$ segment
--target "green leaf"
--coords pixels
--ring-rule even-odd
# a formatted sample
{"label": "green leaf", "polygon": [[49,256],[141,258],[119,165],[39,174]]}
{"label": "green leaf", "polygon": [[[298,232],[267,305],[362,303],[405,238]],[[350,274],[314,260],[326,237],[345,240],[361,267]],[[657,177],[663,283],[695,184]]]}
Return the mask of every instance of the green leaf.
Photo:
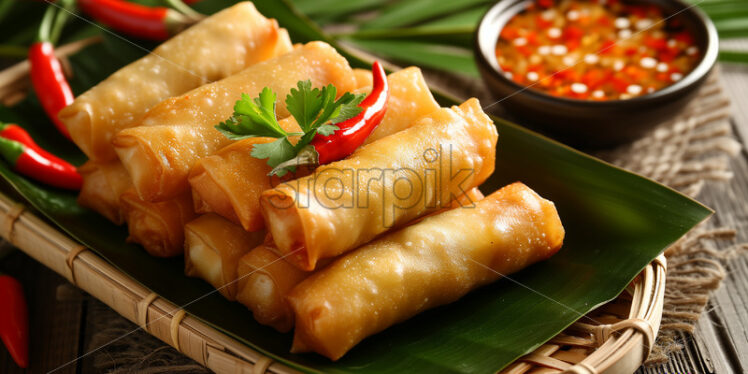
{"label": "green leaf", "polygon": [[366,29],[373,28],[393,28],[416,24],[416,23],[442,16],[454,14],[457,11],[466,9],[491,2],[486,0],[453,0],[449,1],[437,0],[413,0],[396,2],[390,6],[382,10],[378,16],[365,23],[361,26]]}
{"label": "green leaf", "polygon": [[401,28],[363,29],[348,34],[344,33],[335,36],[362,39],[400,40],[438,43],[461,46],[467,46],[472,45],[472,41],[476,26],[483,15],[490,6],[480,6],[480,7],[459,12],[453,15],[427,22],[416,26]]}
{"label": "green leaf", "polygon": [[748,51],[729,51],[721,50],[719,56],[719,60],[723,62],[727,62],[738,63],[748,64]]}
{"label": "green leaf", "polygon": [[317,128],[317,133],[326,136],[332,135],[335,131],[339,130],[339,127],[335,125],[331,124],[326,124]]}
{"label": "green leaf", "polygon": [[310,80],[298,82],[296,89],[292,88],[286,99],[286,105],[288,110],[296,120],[303,131],[306,132],[312,128],[312,124],[322,108],[324,103],[319,88],[313,88]]}
{"label": "green leaf", "polygon": [[720,37],[725,38],[733,38],[748,37],[748,18],[729,18],[725,19],[715,20],[714,24],[718,31]]}
{"label": "green leaf", "polygon": [[287,137],[283,137],[272,142],[255,144],[252,150],[251,155],[256,158],[261,159],[268,159],[267,165],[274,167],[281,163],[294,157],[296,153],[293,146],[289,141]]}
{"label": "green leaf", "polygon": [[342,96],[336,102],[339,106],[338,111],[331,116],[331,123],[336,124],[345,121],[358,115],[363,109],[359,105],[365,98],[367,94],[357,94],[347,93]]}
{"label": "green leaf", "polygon": [[468,49],[444,45],[396,40],[376,40],[350,39],[350,42],[363,49],[396,61],[407,64],[444,70],[459,74],[464,74],[473,77],[479,76],[473,57],[473,52]]}
{"label": "green leaf", "polygon": [[309,131],[314,130],[322,124],[329,120],[330,113],[334,113],[336,109],[335,104],[335,98],[337,94],[337,90],[334,86],[330,84],[322,89],[319,99],[321,104],[321,106],[315,114],[316,119],[309,125]]}
{"label": "green leaf", "polygon": [[242,94],[242,98],[235,103],[233,116],[214,127],[230,140],[237,140],[254,137],[274,137],[272,138],[284,137],[288,135],[277,122],[275,111],[275,101],[277,97],[275,93],[266,86],[257,97],[259,98],[252,99],[246,94]]}
{"label": "green leaf", "polygon": [[732,2],[725,2],[709,4],[710,3],[702,4],[699,6],[706,12],[708,16],[714,20],[742,18],[748,17],[748,4],[744,1],[734,3]]}
{"label": "green leaf", "polygon": [[314,130],[306,133],[302,136],[301,136],[299,140],[294,147],[295,147],[295,152],[298,153],[308,145],[313,139],[316,135],[317,132],[316,129]]}
{"label": "green leaf", "polygon": [[[7,183],[0,187],[4,194],[20,195],[43,216],[125,273],[165,299],[184,308],[192,316],[283,364],[304,372],[347,373],[409,373],[415,368],[424,372],[495,372],[542,344],[589,311],[617,296],[642,269],[665,248],[710,214],[707,208],[667,187],[615,167],[498,118],[494,118],[500,134],[495,174],[481,187],[486,194],[508,183],[521,180],[556,204],[567,232],[563,249],[551,259],[516,274],[512,279],[537,291],[536,293],[507,280],[485,287],[450,305],[429,311],[365,340],[339,361],[333,362],[312,354],[289,354],[292,337],[256,323],[247,309],[220,296],[205,282],[184,276],[183,258],[163,259],[150,257],[139,246],[126,243],[127,229],[110,224],[96,214],[77,205],[75,194],[34,183],[0,163],[0,172]],[[90,47],[69,58],[76,74],[70,79],[76,93],[80,93],[144,52],[120,40],[107,37],[104,44]],[[10,109],[0,107],[0,119],[24,125],[42,147],[77,165],[86,159],[71,143],[60,136],[52,136],[53,126],[33,96]],[[295,43],[319,38],[340,47],[282,1],[260,0],[253,2],[264,15],[275,19],[290,32]],[[196,2],[195,7],[203,12],[211,13],[232,2],[221,0]],[[371,66],[342,49],[353,67]],[[443,106],[455,104],[448,96],[434,91]]]}
{"label": "green leaf", "polygon": [[320,19],[329,20],[337,18],[341,16],[377,8],[383,6],[391,0],[358,0],[354,1],[346,0],[294,0],[293,3],[303,13],[314,17],[316,21],[320,22]]}

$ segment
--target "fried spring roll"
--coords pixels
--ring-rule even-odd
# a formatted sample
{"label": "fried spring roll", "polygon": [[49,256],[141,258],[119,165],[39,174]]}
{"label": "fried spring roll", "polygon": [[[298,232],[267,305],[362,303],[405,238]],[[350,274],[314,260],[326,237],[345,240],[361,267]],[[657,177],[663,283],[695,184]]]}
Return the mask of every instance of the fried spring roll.
{"label": "fried spring roll", "polygon": [[133,189],[129,189],[120,196],[121,206],[128,226],[129,234],[127,241],[141,244],[150,255],[158,257],[170,257],[182,254],[184,250],[184,225],[195,217],[191,196],[188,192],[172,200],[154,203],[141,200]]}
{"label": "fried spring roll", "polygon": [[292,310],[285,297],[290,291],[295,286],[310,274],[299,269],[285,261],[274,252],[274,247],[272,243],[266,243],[251,250],[239,260],[238,271],[238,292],[236,299],[253,312],[253,316],[259,323],[270,326],[281,332],[289,332],[293,326],[294,318]]}
{"label": "fried spring roll", "polygon": [[83,178],[83,184],[78,197],[78,203],[82,206],[87,207],[97,212],[105,217],[109,220],[118,225],[124,223],[124,214],[122,211],[120,203],[120,195],[132,186],[129,176],[126,170],[118,160],[102,163],[94,161],[88,161],[78,169]]}
{"label": "fried spring roll", "polygon": [[292,47],[286,30],[279,28],[276,21],[268,19],[261,15],[250,2],[242,2],[215,14],[175,36],[158,47],[150,54],[126,66],[78,97],[72,104],[61,111],[59,117],[67,127],[73,140],[90,159],[102,161],[114,160],[116,155],[110,143],[113,136],[121,130],[137,125],[140,118],[146,111],[163,100],[186,92],[207,83],[222,79],[256,63],[290,51]]}
{"label": "fried spring roll", "polygon": [[261,212],[281,254],[294,253],[286,259],[304,270],[313,270],[318,260],[336,256],[365,243],[395,226],[399,226],[448,206],[450,201],[483,182],[494,171],[495,149],[498,134],[493,122],[483,113],[477,99],[471,99],[457,107],[440,109],[422,118],[412,127],[381,139],[359,149],[347,159],[322,166],[312,175],[282,184],[261,194]]}
{"label": "fried spring roll", "polygon": [[373,79],[372,74],[370,70],[355,68],[353,71],[356,82],[356,88],[371,86],[373,83]]}
{"label": "fried spring roll", "polygon": [[[251,156],[252,147],[258,142],[268,140],[246,139],[229,145],[213,155],[200,160],[191,171],[189,179],[197,213],[214,212],[236,223],[240,224],[248,231],[262,230],[265,226],[260,210],[259,197],[261,193],[277,184],[277,179],[272,179],[267,176],[271,169],[264,160],[260,160]],[[391,92],[386,113],[382,121],[366,142],[398,132],[414,124],[417,119],[440,108],[429,91],[419,68],[411,67],[388,75],[388,81]],[[282,126],[288,127],[287,131],[299,131],[298,126],[291,116],[280,122]],[[368,87],[357,91],[362,92],[370,90]],[[370,79],[372,73],[367,72]],[[291,122],[296,129],[291,128]]]}
{"label": "fried spring roll", "polygon": [[215,214],[207,214],[199,217],[187,223],[184,228],[185,234],[185,275],[201,278],[209,283],[229,300],[235,300],[237,288],[237,267],[240,258],[248,252],[263,242],[265,236],[264,232],[250,233]]}
{"label": "fried spring roll", "polygon": [[564,236],[564,229],[553,203],[542,198],[522,183],[513,183],[477,202],[475,209],[455,209],[427,218],[416,224],[387,235],[344,256],[300,283],[288,296],[296,317],[296,325],[292,352],[314,351],[336,361],[364,338],[431,308],[456,301],[471,290],[497,280],[504,274],[511,274],[533,263],[549,258],[560,249]]}
{"label": "fried spring roll", "polygon": [[289,115],[285,105],[285,99],[291,88],[295,88],[299,80],[310,80],[315,87],[333,84],[341,93],[352,90],[355,80],[347,61],[330,46],[321,42],[311,42],[284,55],[252,66],[228,78],[202,86],[179,97],[166,100],[149,111],[144,118],[141,126],[124,130],[117,134],[113,142],[118,155],[128,170],[138,194],[146,201],[157,201],[170,198],[189,190],[188,175],[193,165],[200,159],[213,153],[232,142],[213,127],[232,115],[235,102],[245,93],[254,99],[265,86],[270,88],[277,93],[276,111],[280,119]]}
{"label": "fried spring roll", "polygon": [[[294,314],[286,297],[295,286],[313,273],[300,270],[287,262],[277,255],[277,250],[270,236],[268,235],[269,240],[245,255],[240,261],[238,270],[239,286],[237,300],[253,311],[254,317],[259,323],[271,326],[281,332],[290,331],[294,323]],[[476,187],[452,202],[449,209],[465,207],[471,208],[484,197]]]}

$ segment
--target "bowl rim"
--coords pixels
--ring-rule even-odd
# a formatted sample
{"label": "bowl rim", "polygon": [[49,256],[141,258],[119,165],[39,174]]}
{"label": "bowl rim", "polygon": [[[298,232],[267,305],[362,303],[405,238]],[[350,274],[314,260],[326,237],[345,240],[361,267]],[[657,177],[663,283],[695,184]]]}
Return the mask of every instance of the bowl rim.
{"label": "bowl rim", "polygon": [[680,0],[638,0],[662,7],[658,2],[672,3],[678,10],[673,16],[683,13],[689,13],[706,31],[706,41],[705,50],[700,61],[691,71],[678,81],[659,90],[629,99],[619,99],[599,101],[577,99],[551,95],[528,86],[521,85],[508,78],[497,69],[498,65],[496,61],[495,53],[486,54],[485,46],[481,43],[482,39],[491,40],[493,44],[489,51],[495,50],[495,44],[504,25],[500,25],[496,30],[496,35],[491,38],[481,38],[484,33],[493,31],[489,29],[495,19],[503,13],[514,9],[521,4],[530,2],[535,0],[498,0],[484,14],[481,18],[474,34],[474,51],[479,65],[485,65],[486,69],[478,69],[483,73],[487,69],[489,74],[514,90],[512,93],[498,100],[502,101],[519,94],[525,94],[533,97],[538,100],[558,103],[570,106],[594,108],[629,106],[636,106],[660,101],[664,99],[681,93],[706,78],[716,63],[719,53],[719,38],[716,28],[710,18],[699,8],[694,4],[690,4]]}

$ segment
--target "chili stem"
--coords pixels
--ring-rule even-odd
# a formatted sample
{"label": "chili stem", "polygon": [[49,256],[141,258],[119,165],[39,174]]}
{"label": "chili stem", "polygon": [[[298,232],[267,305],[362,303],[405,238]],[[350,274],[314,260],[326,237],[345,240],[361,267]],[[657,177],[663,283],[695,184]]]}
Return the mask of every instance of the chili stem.
{"label": "chili stem", "polygon": [[52,24],[54,21],[56,10],[55,5],[50,5],[46,10],[43,16],[39,29],[37,37],[37,41],[49,41],[51,33]]}
{"label": "chili stem", "polygon": [[50,31],[49,42],[56,45],[61,35],[63,29],[72,10],[74,4],[74,0],[60,0],[56,3],[61,7],[57,11],[57,13]]}
{"label": "chili stem", "polygon": [[204,18],[202,14],[194,10],[182,1],[180,0],[164,0],[165,3],[174,9],[178,11],[188,17],[194,19],[199,19]]}

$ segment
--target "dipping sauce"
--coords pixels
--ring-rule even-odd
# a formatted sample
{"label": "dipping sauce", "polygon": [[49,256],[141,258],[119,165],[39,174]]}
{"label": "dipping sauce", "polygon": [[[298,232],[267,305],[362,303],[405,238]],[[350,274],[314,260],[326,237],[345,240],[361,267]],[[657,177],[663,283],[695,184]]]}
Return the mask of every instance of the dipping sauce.
{"label": "dipping sauce", "polygon": [[647,94],[666,87],[679,80],[693,69],[701,59],[701,52],[694,42],[693,36],[675,17],[666,20],[660,7],[638,3],[628,3],[617,0],[537,0],[529,8],[513,17],[502,29],[496,48],[496,56],[501,69],[507,77],[520,84],[556,96],[586,100],[612,100],[627,99]]}

